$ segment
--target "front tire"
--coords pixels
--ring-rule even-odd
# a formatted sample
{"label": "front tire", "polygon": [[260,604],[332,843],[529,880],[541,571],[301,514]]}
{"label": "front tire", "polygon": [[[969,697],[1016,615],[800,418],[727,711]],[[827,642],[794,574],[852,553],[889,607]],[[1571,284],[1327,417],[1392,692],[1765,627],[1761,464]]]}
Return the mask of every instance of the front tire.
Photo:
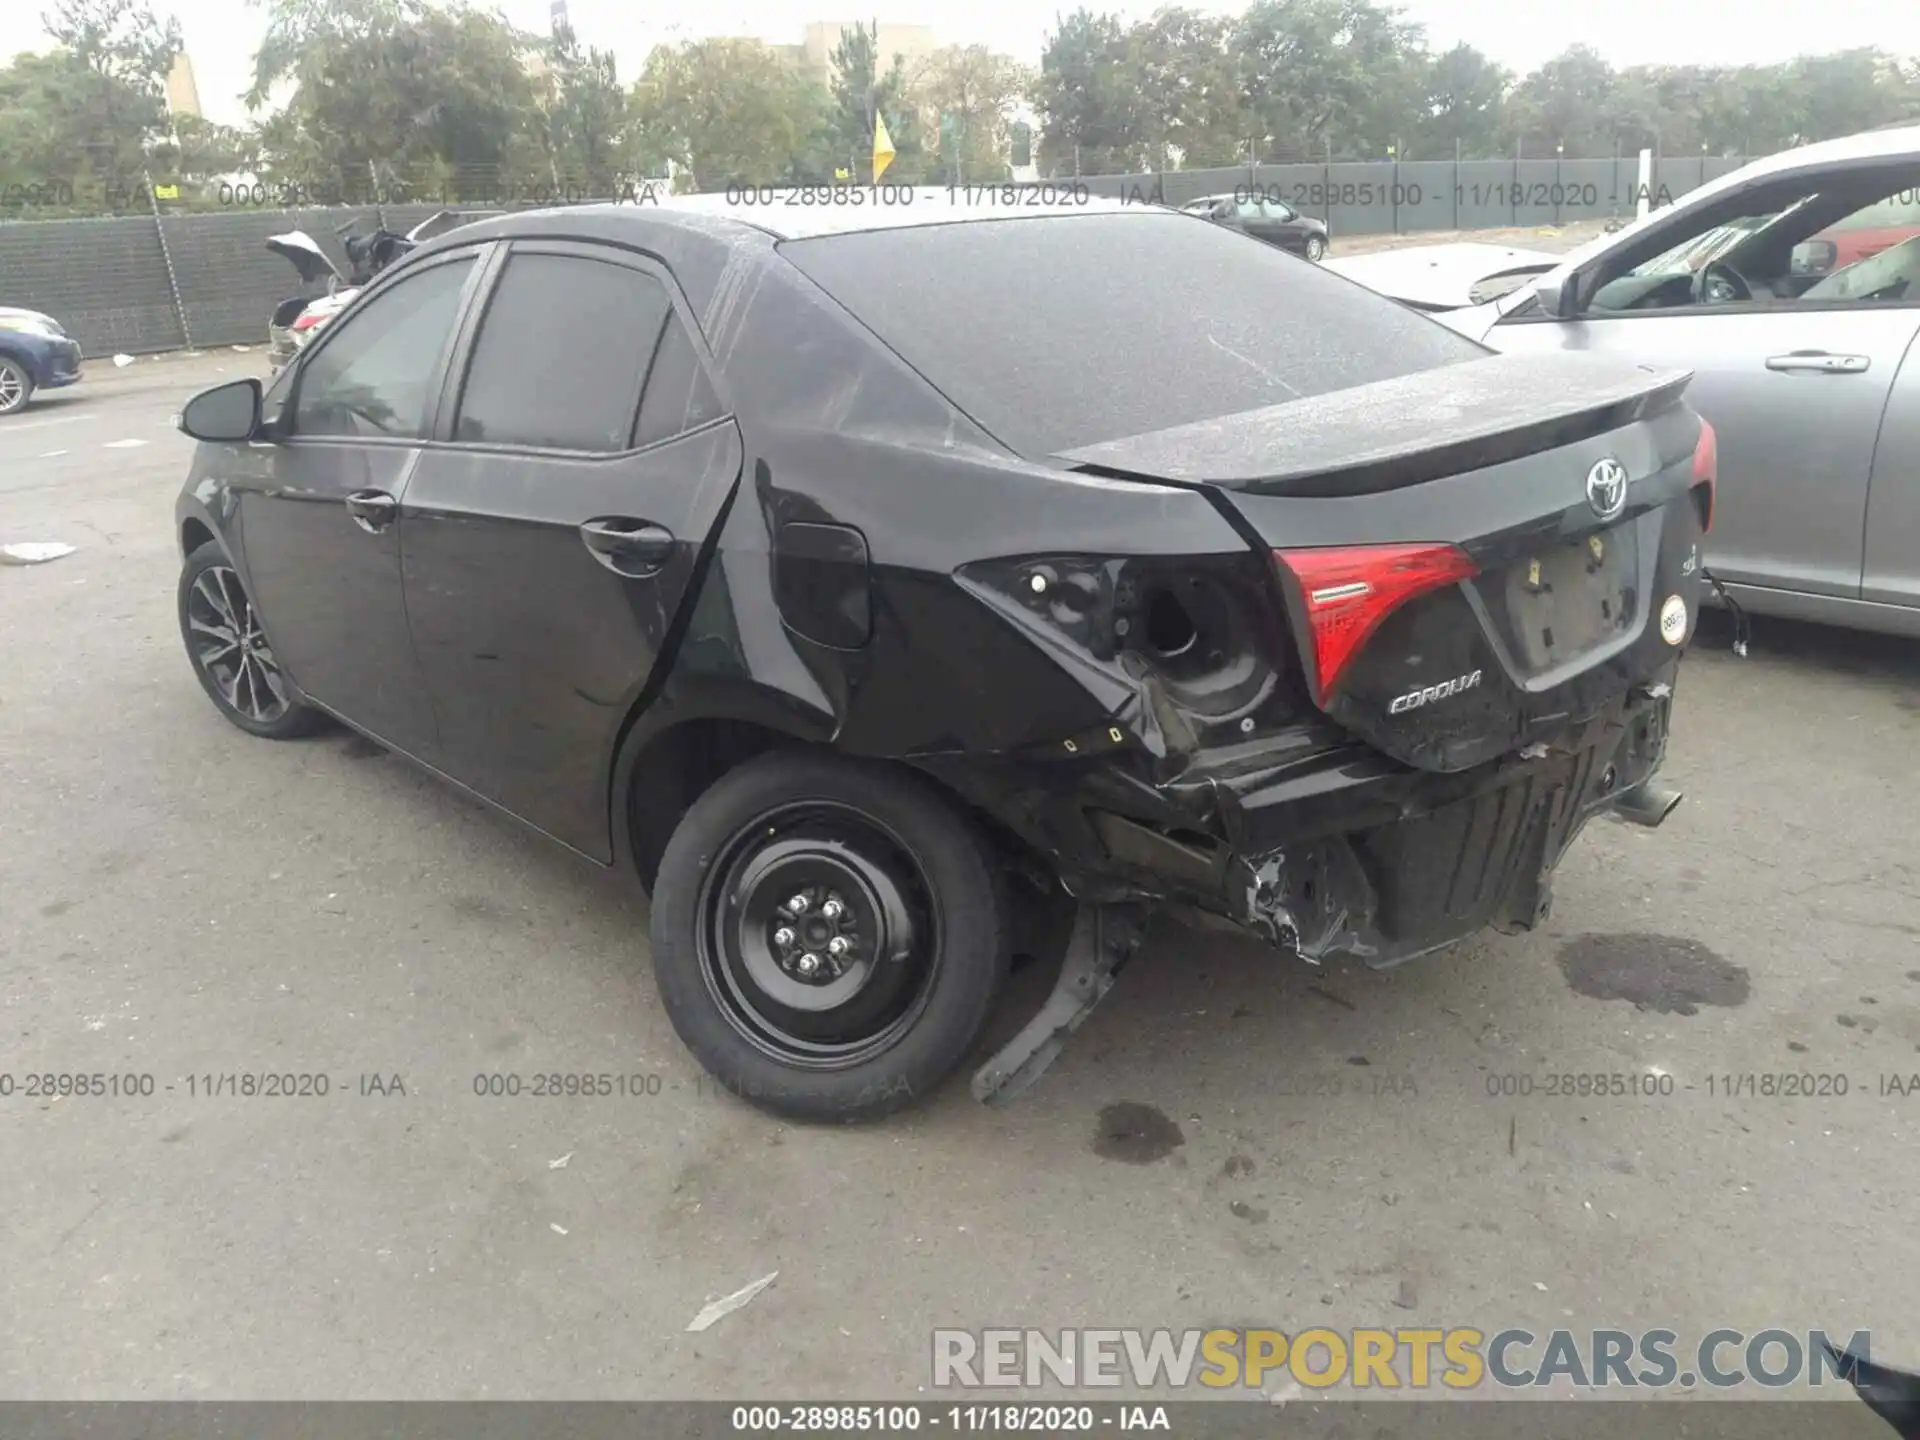
{"label": "front tire", "polygon": [[1323,259],[1326,251],[1326,240],[1322,236],[1312,235],[1307,238],[1305,249],[1305,256],[1309,261],[1317,264]]}
{"label": "front tire", "polygon": [[33,394],[35,387],[32,377],[20,362],[6,358],[0,358],[0,415],[9,415],[24,409]]}
{"label": "front tire", "polygon": [[220,546],[211,540],[195,549],[185,560],[178,589],[178,617],[183,640],[195,674],[221,714],[239,728],[262,739],[292,739],[311,734],[325,723],[323,714],[304,703],[279,666],[238,573]]}
{"label": "front tire", "polygon": [[990,1014],[1009,964],[1006,906],[982,842],[968,822],[932,788],[904,769],[815,752],[781,751],[759,757],[724,775],[692,805],[666,846],[653,886],[651,931],[655,975],[664,1006],[681,1039],[723,1088],[767,1111],[800,1120],[872,1120],[922,1101],[962,1062]]}

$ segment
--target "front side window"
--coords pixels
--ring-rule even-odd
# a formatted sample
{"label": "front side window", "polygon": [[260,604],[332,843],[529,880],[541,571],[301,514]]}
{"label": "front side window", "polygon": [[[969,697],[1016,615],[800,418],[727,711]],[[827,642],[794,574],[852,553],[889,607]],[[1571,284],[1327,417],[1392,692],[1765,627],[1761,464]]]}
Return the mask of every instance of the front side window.
{"label": "front side window", "polygon": [[362,438],[426,438],[442,360],[459,313],[462,291],[474,261],[470,256],[425,268],[398,280],[332,324],[337,328],[299,369],[293,429],[296,435]]}
{"label": "front side window", "polygon": [[1604,265],[1591,308],[1601,312],[1643,312],[1685,306],[1727,309],[1750,305],[1913,303],[1920,299],[1920,225],[1874,224],[1883,220],[1915,220],[1915,168],[1904,166],[1845,171],[1760,186],[1709,206],[1666,229],[1664,250],[1636,263],[1625,253],[1612,273]]}
{"label": "front side window", "polygon": [[579,256],[535,252],[512,255],[488,304],[460,400],[454,438],[459,441],[606,453],[629,448],[646,371],[671,308],[667,290],[657,279],[623,264]]}

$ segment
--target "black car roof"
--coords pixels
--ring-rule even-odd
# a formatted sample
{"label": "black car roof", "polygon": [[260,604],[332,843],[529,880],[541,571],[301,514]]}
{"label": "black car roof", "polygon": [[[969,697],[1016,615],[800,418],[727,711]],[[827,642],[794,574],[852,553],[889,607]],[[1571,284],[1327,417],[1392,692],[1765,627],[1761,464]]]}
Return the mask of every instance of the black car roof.
{"label": "black car roof", "polygon": [[961,189],[894,187],[743,188],[737,193],[676,196],[648,190],[636,200],[516,212],[469,223],[421,248],[505,238],[577,236],[616,241],[668,226],[718,239],[748,231],[784,240],[924,225],[1001,219],[1061,217],[1126,211],[1164,213],[1167,207],[1095,196],[1064,183],[1059,187]]}
{"label": "black car roof", "polygon": [[[775,247],[782,241],[922,226],[1030,218],[1064,219],[1082,215],[1177,214],[1169,207],[1097,197],[1065,184],[1054,189],[1052,204],[1028,204],[1024,193],[998,187],[981,190],[839,187],[835,190],[745,189],[735,195],[668,196],[654,189],[631,201],[519,211],[475,221],[425,242],[408,257],[410,261],[436,252],[489,241],[537,239],[591,241],[626,247],[656,256],[673,272],[702,326],[717,295],[738,283],[740,264],[775,266]],[[847,202],[832,203],[836,192],[847,193]],[[855,193],[871,197],[862,203],[852,200]],[[1048,187],[1041,187],[1037,199],[1048,198]]]}

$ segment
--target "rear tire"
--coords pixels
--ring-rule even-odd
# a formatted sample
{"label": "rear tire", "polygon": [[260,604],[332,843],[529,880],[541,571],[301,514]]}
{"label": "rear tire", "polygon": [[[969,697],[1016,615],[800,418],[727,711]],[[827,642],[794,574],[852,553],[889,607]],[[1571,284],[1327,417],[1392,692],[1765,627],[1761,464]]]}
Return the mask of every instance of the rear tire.
{"label": "rear tire", "polygon": [[30,400],[35,388],[32,377],[21,363],[12,359],[0,358],[0,415],[9,415],[24,409]]}
{"label": "rear tire", "polygon": [[1009,964],[1006,901],[980,837],[944,798],[906,769],[810,751],[776,751],[750,761],[723,776],[692,805],[667,844],[653,886],[651,931],[654,970],[662,1001],[679,1036],[720,1086],[766,1111],[801,1120],[868,1121],[923,1101],[963,1061],[991,1012]]}
{"label": "rear tire", "polygon": [[307,736],[325,726],[325,715],[306,704],[280,669],[236,570],[218,543],[210,541],[196,548],[186,559],[179,582],[177,607],[180,630],[194,673],[222,715],[240,729],[261,738],[281,740]]}

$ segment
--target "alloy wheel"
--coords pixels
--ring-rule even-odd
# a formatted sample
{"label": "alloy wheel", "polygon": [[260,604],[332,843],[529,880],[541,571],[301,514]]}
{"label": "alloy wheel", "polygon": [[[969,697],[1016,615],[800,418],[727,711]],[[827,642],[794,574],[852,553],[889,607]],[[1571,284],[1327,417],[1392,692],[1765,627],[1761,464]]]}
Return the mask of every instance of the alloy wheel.
{"label": "alloy wheel", "polygon": [[241,717],[258,724],[271,724],[286,714],[292,703],[289,688],[237,573],[228,566],[208,566],[193,579],[188,598],[188,619],[193,657],[227,705]]}
{"label": "alloy wheel", "polygon": [[19,370],[10,364],[0,364],[0,413],[9,413],[21,405],[26,397],[26,382]]}

